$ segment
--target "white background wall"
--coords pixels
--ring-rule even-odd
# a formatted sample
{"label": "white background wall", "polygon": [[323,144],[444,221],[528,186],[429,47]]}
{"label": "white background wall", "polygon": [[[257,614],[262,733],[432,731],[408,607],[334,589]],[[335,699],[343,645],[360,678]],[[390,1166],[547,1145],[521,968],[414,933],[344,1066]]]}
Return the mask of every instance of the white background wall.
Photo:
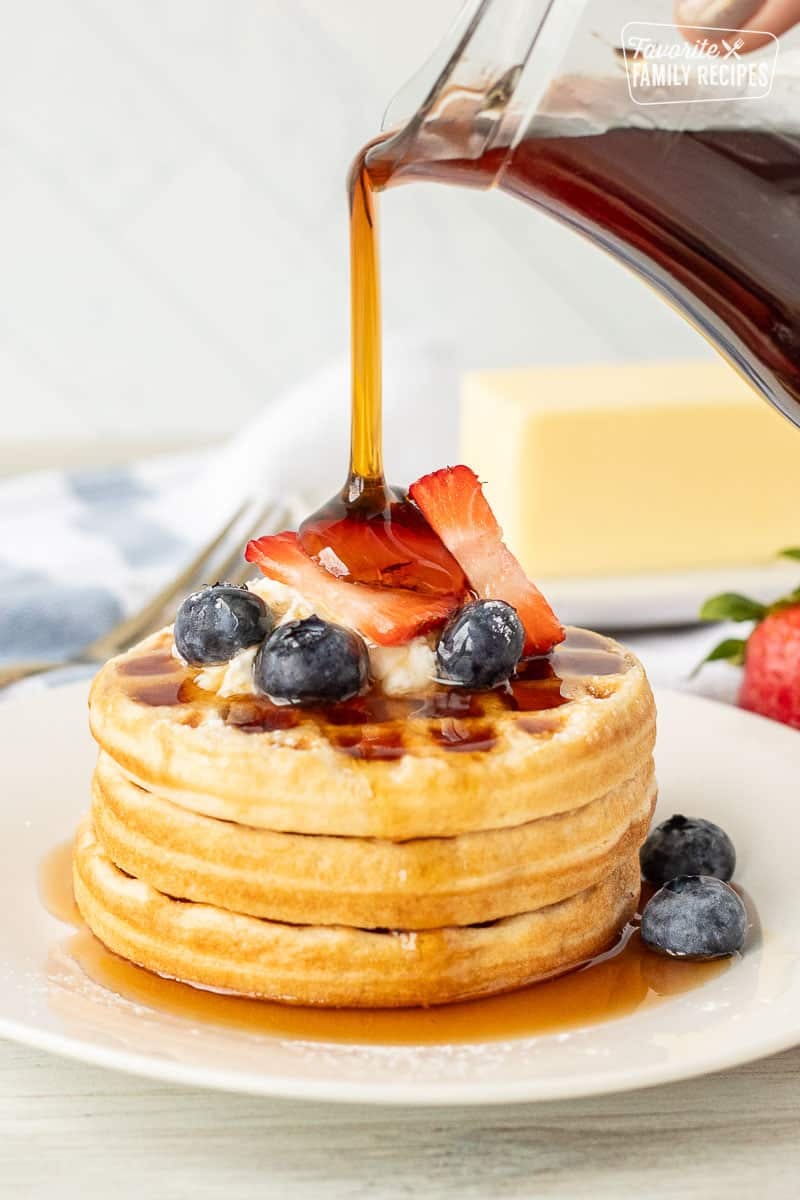
{"label": "white background wall", "polygon": [[[358,146],[377,131],[385,103],[424,59],[458,7],[458,0],[80,0],[0,0],[0,435],[3,439],[206,436],[237,426],[299,374],[346,350],[348,335],[345,171]],[[418,186],[392,193],[384,204],[385,326],[452,339],[464,366],[703,354],[698,337],[638,283],[574,236],[505,197]]]}

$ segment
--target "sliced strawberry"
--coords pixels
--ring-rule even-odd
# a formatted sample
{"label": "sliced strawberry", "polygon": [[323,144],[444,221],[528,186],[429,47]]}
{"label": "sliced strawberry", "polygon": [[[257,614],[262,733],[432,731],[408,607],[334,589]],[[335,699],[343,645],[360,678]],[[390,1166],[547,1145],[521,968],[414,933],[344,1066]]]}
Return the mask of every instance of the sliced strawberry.
{"label": "sliced strawberry", "polygon": [[502,531],[484,495],[478,478],[468,466],[460,465],[453,468],[444,468],[423,477],[411,486],[408,492],[427,520],[465,572],[471,586],[479,597],[503,600],[516,609],[525,629],[526,639],[523,653],[528,656],[545,653],[564,638],[564,630],[544,597],[528,579],[518,561],[502,541]]}
{"label": "sliced strawberry", "polygon": [[384,509],[376,512],[348,509],[338,497],[301,525],[298,537],[302,549],[332,573],[352,581],[438,594],[457,594],[466,590],[466,579],[461,568],[414,504],[388,496]]}
{"label": "sliced strawberry", "polygon": [[295,589],[341,622],[381,645],[393,645],[407,641],[444,621],[460,602],[459,595],[429,595],[403,590],[348,582],[337,578],[315,562],[300,548],[296,533],[286,532],[256,539],[248,543],[245,554],[247,561],[256,563],[265,575]]}

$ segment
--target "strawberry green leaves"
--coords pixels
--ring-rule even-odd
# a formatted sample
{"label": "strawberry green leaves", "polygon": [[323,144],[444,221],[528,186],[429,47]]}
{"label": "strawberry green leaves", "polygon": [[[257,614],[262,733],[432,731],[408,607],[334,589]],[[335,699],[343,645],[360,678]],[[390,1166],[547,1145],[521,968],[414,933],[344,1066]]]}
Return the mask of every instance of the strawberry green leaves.
{"label": "strawberry green leaves", "polygon": [[[735,592],[721,593],[710,598],[703,604],[699,616],[704,621],[752,622],[754,628],[769,615],[800,604],[800,587],[767,605]],[[691,673],[696,674],[706,662],[726,661],[736,666],[744,665],[747,642],[746,638],[727,638],[714,647]],[[800,561],[800,547],[789,547],[780,552],[779,557]]]}
{"label": "strawberry green leaves", "polygon": [[728,638],[719,643],[697,664],[692,673],[693,678],[706,663],[716,661],[726,661],[735,666],[743,666],[745,659],[746,639]]}
{"label": "strawberry green leaves", "polygon": [[[767,613],[777,612],[796,605],[800,603],[800,586],[791,592],[780,598],[768,606]],[[800,561],[800,547],[790,547],[780,551],[779,557]]]}
{"label": "strawberry green leaves", "polygon": [[738,593],[722,593],[708,599],[703,605],[700,611],[700,619],[706,621],[715,621],[728,620],[736,622],[761,620],[767,613],[766,606],[745,596]]}
{"label": "strawberry green leaves", "polygon": [[[766,606],[741,594],[732,592],[719,594],[708,599],[703,605],[700,611],[700,619],[706,621],[760,622],[767,614]],[[726,661],[735,666],[743,666],[745,658],[746,639],[728,638],[717,644],[697,665],[692,673],[693,678],[707,662]]]}

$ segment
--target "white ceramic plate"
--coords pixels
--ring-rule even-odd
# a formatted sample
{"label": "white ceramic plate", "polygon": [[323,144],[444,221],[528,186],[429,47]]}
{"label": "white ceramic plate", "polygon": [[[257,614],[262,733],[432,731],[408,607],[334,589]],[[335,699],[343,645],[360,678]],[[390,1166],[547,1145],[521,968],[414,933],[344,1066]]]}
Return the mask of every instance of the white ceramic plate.
{"label": "white ceramic plate", "polygon": [[755,901],[764,932],[740,962],[694,991],[661,999],[628,1017],[555,1035],[474,1044],[388,1047],[289,1041],[234,1029],[204,1025],[121,998],[89,980],[61,950],[71,931],[44,911],[36,888],[42,857],[69,834],[86,803],[93,752],[85,726],[86,686],[70,686],[11,702],[2,707],[3,744],[0,825],[0,1035],[82,1060],[169,1081],[266,1095],[393,1104],[474,1104],[573,1097],[633,1088],[694,1076],[781,1050],[800,1041],[800,888],[796,885],[800,827],[800,733],[700,698],[665,691],[658,696],[660,719],[658,754],[662,817],[678,810],[715,819],[729,830],[740,852],[737,879]]}
{"label": "white ceramic plate", "polygon": [[701,606],[708,597],[720,592],[739,591],[766,603],[798,586],[800,571],[796,562],[782,560],[767,564],[712,569],[644,573],[610,577],[553,578],[540,581],[549,601],[565,623],[600,630],[617,630],[674,626],[696,623]]}

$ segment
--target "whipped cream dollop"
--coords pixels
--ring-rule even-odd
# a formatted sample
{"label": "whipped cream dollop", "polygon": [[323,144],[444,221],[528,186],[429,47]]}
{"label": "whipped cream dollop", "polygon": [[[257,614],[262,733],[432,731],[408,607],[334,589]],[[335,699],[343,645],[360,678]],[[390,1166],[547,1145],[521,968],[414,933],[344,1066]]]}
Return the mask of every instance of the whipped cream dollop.
{"label": "whipped cream dollop", "polygon": [[[435,675],[435,652],[432,644],[426,637],[416,637],[408,642],[395,646],[379,646],[364,638],[369,653],[371,677],[388,696],[397,696],[418,693],[431,685]],[[263,577],[247,582],[248,589],[261,598],[274,615],[277,626],[314,615],[338,624],[347,624],[337,617],[336,613],[312,603],[299,592],[274,580]],[[255,694],[251,669],[259,646],[253,646],[240,651],[226,663],[204,667],[195,678],[196,685],[223,698],[239,695]]]}

